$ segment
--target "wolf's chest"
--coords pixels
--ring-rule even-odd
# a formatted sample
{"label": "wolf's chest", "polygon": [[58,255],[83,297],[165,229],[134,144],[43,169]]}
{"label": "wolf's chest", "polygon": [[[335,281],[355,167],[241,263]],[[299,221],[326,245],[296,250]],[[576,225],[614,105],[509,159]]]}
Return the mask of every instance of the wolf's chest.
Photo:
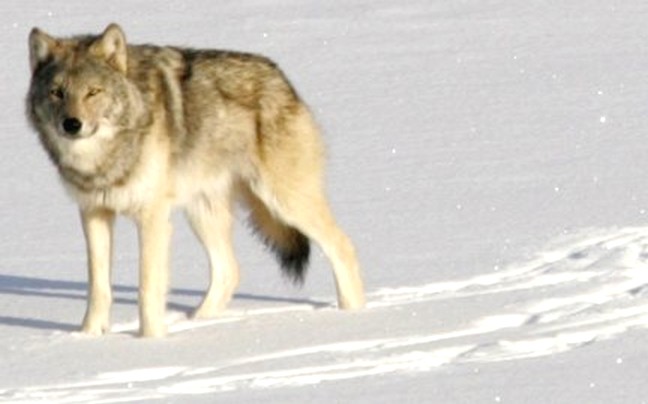
{"label": "wolf's chest", "polygon": [[156,199],[167,197],[172,189],[172,179],[169,174],[170,170],[167,159],[161,155],[156,156],[150,156],[140,162],[125,182],[121,182],[105,187],[101,187],[87,191],[82,190],[72,184],[66,184],[67,190],[82,208],[106,208],[119,213],[128,214],[136,213]]}

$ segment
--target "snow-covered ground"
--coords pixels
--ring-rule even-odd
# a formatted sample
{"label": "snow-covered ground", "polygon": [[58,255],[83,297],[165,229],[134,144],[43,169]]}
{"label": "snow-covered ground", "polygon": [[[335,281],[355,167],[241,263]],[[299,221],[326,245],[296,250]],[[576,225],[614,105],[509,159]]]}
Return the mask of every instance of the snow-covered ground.
{"label": "snow-covered ground", "polygon": [[[639,0],[516,1],[510,0],[305,2],[296,0],[111,2],[28,0],[0,5],[0,41],[4,53],[0,91],[0,196],[0,402],[102,403],[161,400],[165,402],[329,402],[534,403],[648,403],[648,141],[648,4]],[[338,219],[357,244],[366,280],[369,308],[359,313],[336,312],[332,278],[326,260],[316,252],[305,287],[296,290],[279,276],[275,263],[241,224],[237,230],[237,248],[244,279],[229,312],[216,321],[186,321],[186,313],[199,302],[208,277],[204,255],[179,214],[174,239],[172,286],[169,302],[170,337],[162,340],[136,339],[137,251],[133,226],[125,220],[118,223],[113,333],[100,339],[75,335],[85,308],[85,250],[77,214],[24,118],[23,98],[28,84],[27,35],[34,25],[56,35],[101,31],[112,20],[121,23],[131,41],[234,49],[264,53],[280,63],[318,117],[329,149],[329,193]]]}

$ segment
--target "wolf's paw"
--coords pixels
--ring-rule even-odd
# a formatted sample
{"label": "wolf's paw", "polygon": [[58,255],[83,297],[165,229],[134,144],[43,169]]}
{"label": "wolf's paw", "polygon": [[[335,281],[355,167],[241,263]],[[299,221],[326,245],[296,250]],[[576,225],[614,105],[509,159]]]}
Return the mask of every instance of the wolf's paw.
{"label": "wolf's paw", "polygon": [[212,302],[203,302],[190,316],[190,318],[195,319],[209,319],[214,318],[218,316],[224,312],[227,304],[227,302],[217,302],[212,304]]}
{"label": "wolf's paw", "polygon": [[159,338],[163,337],[167,335],[167,326],[163,322],[159,324],[145,324],[141,326],[139,332],[139,336],[145,338]]}
{"label": "wolf's paw", "polygon": [[341,309],[347,311],[359,310],[365,307],[365,303],[366,304],[364,295],[357,296],[352,297],[354,298],[339,299],[338,306]]}
{"label": "wolf's paw", "polygon": [[218,316],[224,312],[228,304],[231,299],[231,294],[227,294],[221,295],[212,298],[209,294],[203,301],[197,309],[192,313],[191,318],[194,319],[207,319],[214,318]]}
{"label": "wolf's paw", "polygon": [[90,336],[100,336],[105,334],[110,331],[110,326],[108,321],[94,321],[86,319],[83,323],[81,327],[80,333]]}
{"label": "wolf's paw", "polygon": [[230,288],[224,292],[208,292],[200,305],[190,316],[193,319],[210,319],[218,316],[224,312],[233,295],[234,288]]}

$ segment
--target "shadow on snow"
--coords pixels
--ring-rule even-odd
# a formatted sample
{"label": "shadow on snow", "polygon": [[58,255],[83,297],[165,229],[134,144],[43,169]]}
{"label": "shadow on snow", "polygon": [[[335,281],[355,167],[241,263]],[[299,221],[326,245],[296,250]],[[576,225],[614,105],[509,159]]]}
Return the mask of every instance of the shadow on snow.
{"label": "shadow on snow", "polygon": [[[85,301],[86,297],[87,283],[81,282],[49,279],[0,274],[0,295],[6,295],[22,297],[61,299],[67,299]],[[69,324],[43,319],[26,318],[7,316],[0,316],[0,325],[47,330],[73,331],[79,328],[79,324]],[[246,300],[263,302],[301,304],[311,305],[316,308],[328,307],[331,303],[306,299],[298,299],[240,293],[234,294],[234,300]],[[113,285],[113,303],[137,306],[137,297],[138,291],[137,287],[122,285]],[[204,291],[175,288],[170,290],[168,308],[188,314],[192,312],[194,308],[184,304],[172,302],[174,296],[188,296],[203,297]],[[117,294],[133,295],[131,297],[117,296]],[[37,314],[48,314],[44,310]],[[15,304],[21,304],[18,300]]]}

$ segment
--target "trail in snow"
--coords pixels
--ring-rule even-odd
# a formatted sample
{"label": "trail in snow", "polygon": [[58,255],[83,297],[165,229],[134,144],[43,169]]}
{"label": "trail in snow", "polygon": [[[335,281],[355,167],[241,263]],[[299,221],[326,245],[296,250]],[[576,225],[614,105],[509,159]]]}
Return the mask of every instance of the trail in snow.
{"label": "trail in snow", "polygon": [[[0,392],[0,401],[23,402],[42,400],[62,403],[85,402],[116,402],[232,391],[240,389],[266,389],[317,384],[323,382],[397,373],[428,371],[445,366],[518,360],[564,352],[619,335],[631,329],[648,327],[648,228],[624,228],[612,231],[597,231],[550,249],[531,261],[489,274],[462,280],[427,284],[422,286],[381,289],[369,295],[369,308],[374,311],[391,310],[399,306],[480,296],[488,297],[525,291],[516,307],[490,312],[473,319],[466,327],[425,334],[383,338],[370,338],[301,347],[248,357],[202,368],[187,366],[151,368],[101,374],[87,381],[39,386],[16,390],[8,389]],[[184,321],[177,313],[170,316],[171,333],[257,316],[271,316],[293,311],[314,310],[310,305],[289,305],[273,309],[262,309],[228,313],[225,317],[211,321],[195,322]],[[137,324],[120,324],[112,329],[116,332],[131,332]]]}

